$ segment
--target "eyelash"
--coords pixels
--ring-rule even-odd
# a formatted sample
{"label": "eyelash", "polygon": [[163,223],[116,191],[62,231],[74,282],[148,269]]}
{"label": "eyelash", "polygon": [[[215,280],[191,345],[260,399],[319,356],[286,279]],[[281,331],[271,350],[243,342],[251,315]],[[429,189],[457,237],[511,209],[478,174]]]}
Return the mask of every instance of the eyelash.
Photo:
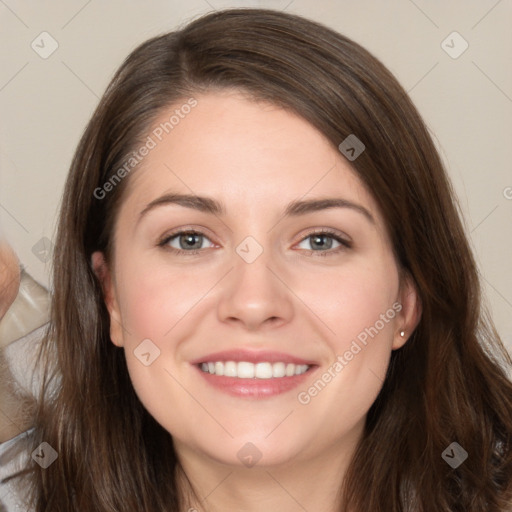
{"label": "eyelash", "polygon": [[[326,235],[341,244],[340,246],[334,249],[320,250],[315,251],[315,250],[302,249],[303,251],[307,251],[309,255],[324,257],[337,254],[348,249],[352,248],[352,243],[341,237],[336,232],[329,229],[318,229],[309,233],[301,239],[298,243],[300,243],[309,238],[315,235]],[[193,229],[187,230],[177,231],[167,235],[158,243],[158,246],[177,255],[181,255],[192,256],[198,254],[205,249],[183,250],[168,246],[169,242],[180,235],[201,235],[209,239],[204,233]]]}

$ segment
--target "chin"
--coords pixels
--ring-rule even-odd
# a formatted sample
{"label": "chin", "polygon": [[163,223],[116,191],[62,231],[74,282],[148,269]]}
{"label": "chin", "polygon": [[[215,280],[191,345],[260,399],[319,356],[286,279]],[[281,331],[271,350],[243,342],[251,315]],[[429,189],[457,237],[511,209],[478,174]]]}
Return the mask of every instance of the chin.
{"label": "chin", "polygon": [[221,464],[241,468],[251,468],[255,467],[264,468],[268,468],[285,465],[295,462],[300,456],[303,450],[304,446],[291,446],[289,438],[287,444],[284,439],[277,436],[272,440],[269,438],[265,439],[264,435],[259,437],[248,435],[229,439],[220,444],[218,439],[214,440],[207,444],[204,441],[194,447],[194,451],[201,453]]}

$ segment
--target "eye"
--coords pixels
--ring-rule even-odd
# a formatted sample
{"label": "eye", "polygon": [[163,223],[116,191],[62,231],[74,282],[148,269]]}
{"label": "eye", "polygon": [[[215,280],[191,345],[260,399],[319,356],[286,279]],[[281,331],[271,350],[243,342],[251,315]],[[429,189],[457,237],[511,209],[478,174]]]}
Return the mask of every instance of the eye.
{"label": "eye", "polygon": [[[328,253],[338,253],[338,252],[352,247],[352,243],[337,234],[328,230],[322,230],[320,231],[314,232],[306,236],[298,245],[299,248],[309,251],[311,253],[321,253],[319,255],[325,255]],[[304,246],[305,243],[308,246]]]}
{"label": "eye", "polygon": [[[158,245],[177,254],[181,254],[192,255],[197,254],[201,251],[215,245],[205,234],[195,230],[184,230],[167,235]],[[322,229],[306,236],[297,246],[302,249],[319,256],[325,256],[329,254],[337,253],[348,248],[352,248],[352,243],[334,232],[328,230]],[[310,247],[304,247],[305,243]]]}
{"label": "eye", "polygon": [[[196,254],[201,250],[213,246],[213,244],[210,239],[205,236],[204,234],[197,231],[190,230],[186,231],[180,231],[167,236],[157,245],[167,248],[174,252],[181,254],[185,253],[190,254]],[[211,243],[206,247],[202,244],[206,241]]]}

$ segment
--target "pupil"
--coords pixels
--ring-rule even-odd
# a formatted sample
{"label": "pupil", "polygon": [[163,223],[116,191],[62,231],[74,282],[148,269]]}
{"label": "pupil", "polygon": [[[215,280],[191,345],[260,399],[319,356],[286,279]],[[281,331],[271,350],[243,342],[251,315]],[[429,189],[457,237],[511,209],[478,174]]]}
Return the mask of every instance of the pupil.
{"label": "pupil", "polygon": [[312,239],[312,243],[311,244],[314,249],[315,245],[318,248],[323,249],[327,249],[331,248],[332,244],[332,239],[326,235],[314,235]]}
{"label": "pupil", "polygon": [[[201,236],[198,234],[190,233],[181,236],[180,243],[181,246],[187,248],[195,248],[193,244],[197,244],[197,239]],[[199,247],[197,248],[200,248],[201,244],[199,241]]]}

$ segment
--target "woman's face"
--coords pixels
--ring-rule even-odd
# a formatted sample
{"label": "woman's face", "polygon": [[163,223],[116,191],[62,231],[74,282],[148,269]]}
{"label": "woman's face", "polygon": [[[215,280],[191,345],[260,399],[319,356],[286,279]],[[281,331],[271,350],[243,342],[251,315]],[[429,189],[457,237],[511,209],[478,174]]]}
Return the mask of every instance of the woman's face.
{"label": "woman's face", "polygon": [[98,252],[93,257],[95,268],[104,281],[113,343],[124,348],[133,386],[148,411],[172,436],[181,455],[240,465],[273,465],[349,452],[361,434],[366,414],[381,389],[392,349],[402,346],[417,320],[414,290],[407,279],[401,282],[387,232],[374,199],[363,186],[344,157],[308,122],[275,106],[246,100],[239,93],[226,91],[195,96],[198,103],[166,133],[161,128],[180,104],[163,113],[149,136],[155,142],[131,176],[116,223],[113,261],[105,267]]}

